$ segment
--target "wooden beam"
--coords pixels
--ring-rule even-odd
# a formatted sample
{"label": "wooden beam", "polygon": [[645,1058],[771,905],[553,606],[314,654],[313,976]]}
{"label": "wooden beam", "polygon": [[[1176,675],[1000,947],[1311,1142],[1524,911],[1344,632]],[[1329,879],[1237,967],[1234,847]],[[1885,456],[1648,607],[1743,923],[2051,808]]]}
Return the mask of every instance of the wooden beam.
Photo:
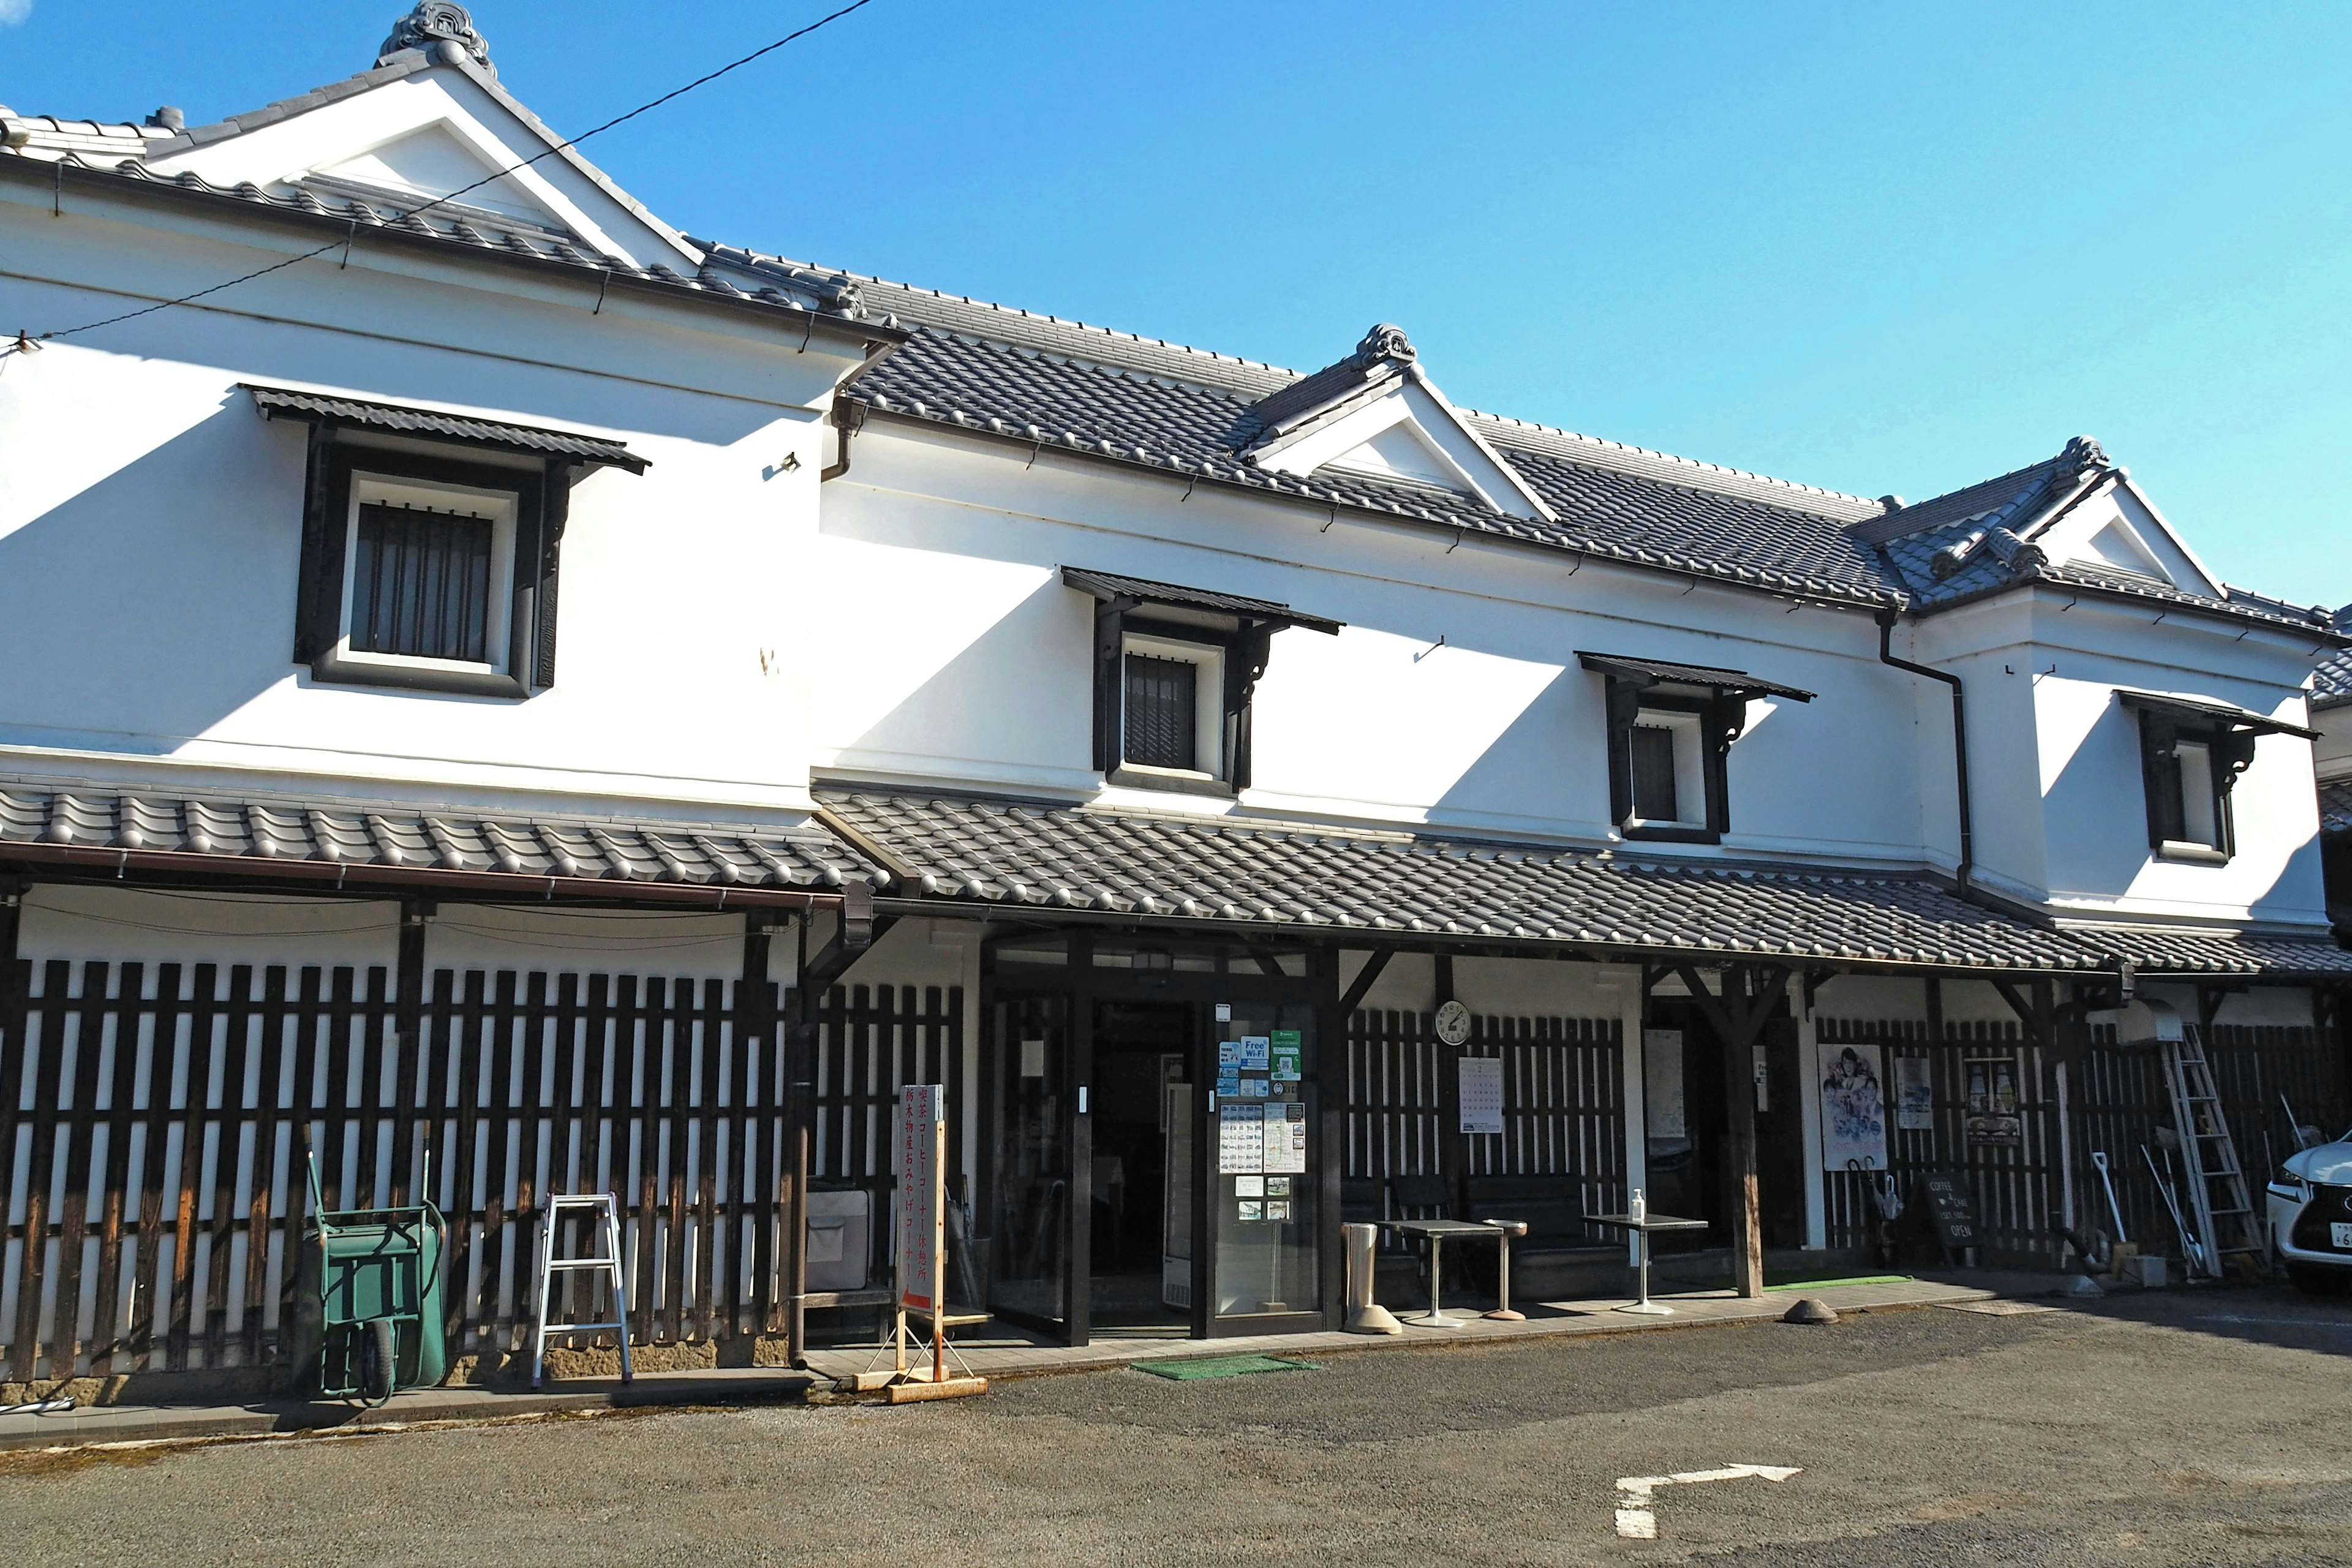
{"label": "wooden beam", "polygon": [[1339,1027],[1344,1030],[1349,1018],[1381,975],[1393,954],[1392,949],[1380,949],[1371,952],[1364,965],[1339,1000],[1336,1014]]}

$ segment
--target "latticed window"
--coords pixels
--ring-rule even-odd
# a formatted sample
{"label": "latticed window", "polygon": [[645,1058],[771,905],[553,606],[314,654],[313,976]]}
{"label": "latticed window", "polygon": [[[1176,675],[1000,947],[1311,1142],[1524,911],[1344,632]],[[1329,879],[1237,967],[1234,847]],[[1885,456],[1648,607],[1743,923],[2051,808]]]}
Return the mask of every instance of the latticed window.
{"label": "latticed window", "polygon": [[1195,770],[1198,753],[1196,691],[1198,666],[1183,660],[1129,653],[1125,659],[1125,761],[1140,765],[1180,770]]}
{"label": "latticed window", "polygon": [[483,516],[367,503],[359,508],[350,625],[350,645],[355,651],[480,663],[488,662],[495,522]]}

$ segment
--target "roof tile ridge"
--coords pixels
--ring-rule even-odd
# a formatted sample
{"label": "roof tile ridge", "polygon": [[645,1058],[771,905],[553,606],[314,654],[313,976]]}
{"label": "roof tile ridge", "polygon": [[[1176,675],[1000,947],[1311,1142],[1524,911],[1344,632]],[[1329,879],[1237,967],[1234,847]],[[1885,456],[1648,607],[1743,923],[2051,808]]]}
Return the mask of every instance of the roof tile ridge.
{"label": "roof tile ridge", "polygon": [[383,63],[352,75],[205,124],[185,127],[177,136],[191,146],[247,132],[390,80],[414,74],[431,63],[422,50],[404,50]]}
{"label": "roof tile ridge", "polygon": [[1036,358],[1070,368],[1195,392],[1248,405],[1253,401],[1245,391],[1204,381],[1188,379],[1164,372],[992,335],[976,330],[919,329],[968,346],[977,346]]}
{"label": "roof tile ridge", "polygon": [[1310,373],[1167,340],[1158,339],[1080,321],[923,286],[759,251],[747,247],[726,246],[756,260],[815,271],[835,273],[854,280],[994,312],[1023,321],[1101,336],[1108,340],[1175,352],[1224,364],[1295,377]]}
{"label": "roof tile ridge", "polygon": [[1505,426],[1528,430],[1562,437],[1606,449],[1659,460],[1711,473],[1863,506],[1878,506],[1875,500],[1821,487],[1668,453],[1516,417],[1465,406],[1461,411],[1468,416],[1487,420]]}

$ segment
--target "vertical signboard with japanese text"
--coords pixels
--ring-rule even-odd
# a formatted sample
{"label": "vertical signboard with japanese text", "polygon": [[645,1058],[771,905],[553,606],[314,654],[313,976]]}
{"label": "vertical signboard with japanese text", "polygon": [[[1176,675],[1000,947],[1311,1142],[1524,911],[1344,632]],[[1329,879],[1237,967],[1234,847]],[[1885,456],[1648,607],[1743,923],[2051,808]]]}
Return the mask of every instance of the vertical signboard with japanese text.
{"label": "vertical signboard with japanese text", "polygon": [[899,1308],[932,1310],[938,1304],[943,1276],[945,1110],[942,1086],[908,1083],[899,1090],[898,1149],[894,1162],[898,1182],[896,1247],[898,1264],[898,1301]]}

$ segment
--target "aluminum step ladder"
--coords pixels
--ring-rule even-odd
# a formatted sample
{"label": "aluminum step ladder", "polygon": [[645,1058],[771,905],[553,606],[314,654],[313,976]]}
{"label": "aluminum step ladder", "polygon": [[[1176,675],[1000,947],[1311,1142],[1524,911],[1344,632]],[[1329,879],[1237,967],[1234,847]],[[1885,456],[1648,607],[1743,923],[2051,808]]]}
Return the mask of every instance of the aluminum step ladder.
{"label": "aluminum step ladder", "polygon": [[[539,1253],[536,1322],[531,1382],[533,1389],[541,1387],[547,1339],[574,1332],[616,1331],[623,1383],[633,1382],[620,1226],[614,1198],[609,1194],[550,1195],[542,1213]],[[614,1321],[548,1321],[556,1276],[588,1269],[604,1269],[610,1278]],[[556,1237],[567,1213],[587,1218],[593,1234],[601,1234],[604,1245],[599,1255],[567,1258],[556,1257]]]}
{"label": "aluminum step ladder", "polygon": [[2229,1257],[2247,1257],[2260,1269],[2265,1258],[2250,1192],[2207,1059],[2201,1028],[2182,1028],[2180,1040],[2161,1042],[2162,1058],[2182,1152],[2186,1186],[2200,1247],[2188,1261],[2191,1270],[2212,1279],[2222,1278]]}

